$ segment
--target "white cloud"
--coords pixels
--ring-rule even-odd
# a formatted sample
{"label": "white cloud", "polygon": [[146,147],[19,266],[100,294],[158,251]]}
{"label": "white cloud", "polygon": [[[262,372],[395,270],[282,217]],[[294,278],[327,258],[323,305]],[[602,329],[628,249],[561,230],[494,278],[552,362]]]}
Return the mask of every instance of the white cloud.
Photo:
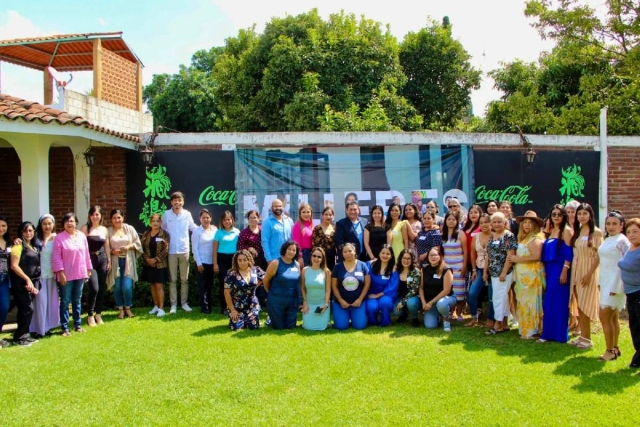
{"label": "white cloud", "polygon": [[104,26],[103,27],[108,25],[108,22],[104,19],[100,17],[96,19],[98,20],[97,21],[100,26]]}

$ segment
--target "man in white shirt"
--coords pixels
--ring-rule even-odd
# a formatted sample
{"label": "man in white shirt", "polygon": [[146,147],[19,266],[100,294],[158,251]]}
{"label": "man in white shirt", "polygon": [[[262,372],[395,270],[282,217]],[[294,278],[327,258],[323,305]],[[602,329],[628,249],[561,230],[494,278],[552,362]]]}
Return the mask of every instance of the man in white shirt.
{"label": "man in white shirt", "polygon": [[165,212],[162,218],[162,228],[169,233],[170,237],[169,253],[168,257],[170,301],[171,305],[170,314],[175,314],[177,310],[177,283],[178,273],[180,274],[181,290],[181,305],[183,309],[188,312],[193,311],[188,304],[189,247],[189,232],[197,228],[192,217],[191,213],[183,208],[184,202],[184,197],[183,193],[178,191],[171,194],[170,199],[172,209]]}

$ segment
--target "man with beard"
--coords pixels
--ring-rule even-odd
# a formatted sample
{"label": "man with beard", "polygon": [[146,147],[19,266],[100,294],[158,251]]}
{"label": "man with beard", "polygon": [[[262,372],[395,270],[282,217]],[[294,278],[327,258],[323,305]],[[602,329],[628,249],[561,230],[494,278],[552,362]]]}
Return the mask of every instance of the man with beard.
{"label": "man with beard", "polygon": [[267,263],[269,263],[280,256],[280,250],[283,244],[291,239],[292,235],[293,222],[291,218],[283,215],[283,202],[277,199],[272,202],[271,208],[271,212],[268,219],[262,224],[262,230],[261,241]]}

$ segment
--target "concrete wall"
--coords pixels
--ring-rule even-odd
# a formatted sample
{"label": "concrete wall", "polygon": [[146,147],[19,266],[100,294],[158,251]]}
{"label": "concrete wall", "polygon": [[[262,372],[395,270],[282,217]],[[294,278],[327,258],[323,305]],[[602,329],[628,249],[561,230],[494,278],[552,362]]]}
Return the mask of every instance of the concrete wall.
{"label": "concrete wall", "polygon": [[86,119],[92,124],[120,132],[134,134],[152,132],[153,128],[153,119],[151,114],[146,114],[139,111],[133,110],[102,100],[66,89],[65,94],[64,110],[73,115],[77,115]]}

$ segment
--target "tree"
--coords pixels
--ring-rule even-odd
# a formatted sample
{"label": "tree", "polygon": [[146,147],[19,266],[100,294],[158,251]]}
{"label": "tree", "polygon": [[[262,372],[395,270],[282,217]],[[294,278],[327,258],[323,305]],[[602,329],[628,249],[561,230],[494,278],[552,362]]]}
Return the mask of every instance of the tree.
{"label": "tree", "polygon": [[[266,26],[263,34],[257,35],[253,28],[240,33],[237,37],[225,40],[225,50],[214,66],[213,77],[217,82],[215,93],[222,114],[217,123],[221,129],[231,131],[252,131],[319,130],[325,118],[325,111],[338,112],[366,109],[374,97],[379,96],[379,104],[395,128],[413,130],[420,119],[413,120],[415,109],[396,91],[405,81],[398,57],[398,44],[387,28],[384,32],[380,24],[371,20],[341,13],[332,15],[324,22],[315,10],[300,15],[272,19]],[[389,91],[388,84],[394,85],[394,89]]]}
{"label": "tree", "polygon": [[203,50],[199,51],[192,55],[191,67],[180,66],[179,72],[173,75],[166,74],[154,75],[151,83],[143,89],[143,99],[154,116],[154,127],[161,126],[182,132],[204,132],[217,130],[216,123],[219,114],[214,95],[215,84],[211,76],[212,69],[222,50],[221,48],[213,48],[209,51]]}
{"label": "tree", "polygon": [[490,103],[487,113],[487,130],[514,133],[516,125],[531,133],[582,134],[596,135],[599,131],[599,110],[608,106],[608,133],[619,135],[631,135],[640,133],[640,84],[638,77],[640,70],[639,42],[640,38],[640,7],[637,2],[620,0],[606,0],[607,14],[601,19],[594,9],[575,0],[563,0],[557,1],[537,0],[527,2],[526,14],[537,19],[535,25],[543,38],[551,38],[557,43],[551,53],[541,55],[538,63],[526,65],[516,61],[490,73],[496,83],[495,87],[503,91],[504,95],[501,100]]}
{"label": "tree", "polygon": [[423,115],[427,123],[426,128],[437,130],[447,130],[455,126],[456,122],[469,115],[471,104],[471,90],[479,88],[481,73],[470,65],[470,56],[459,41],[452,38],[450,20],[446,16],[441,25],[433,21],[426,27],[415,33],[411,32],[406,35],[400,47],[400,62],[408,81],[401,90],[401,94],[415,106],[419,114]]}

